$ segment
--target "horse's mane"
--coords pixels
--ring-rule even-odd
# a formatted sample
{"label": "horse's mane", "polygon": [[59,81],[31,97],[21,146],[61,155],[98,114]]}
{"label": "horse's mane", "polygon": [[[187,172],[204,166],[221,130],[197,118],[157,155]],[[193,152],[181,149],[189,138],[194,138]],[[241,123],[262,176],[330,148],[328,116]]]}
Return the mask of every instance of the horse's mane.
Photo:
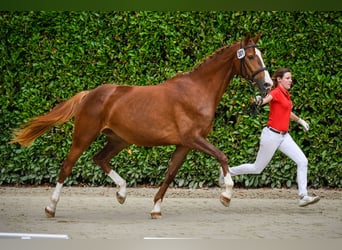
{"label": "horse's mane", "polygon": [[188,75],[195,72],[204,64],[208,61],[211,60],[219,55],[223,53],[223,51],[224,51],[230,47],[231,47],[231,45],[227,45],[222,47],[216,50],[195,66],[194,66],[192,70],[185,72],[180,72],[176,74],[176,75],[171,78],[173,78],[182,77],[180,76]]}

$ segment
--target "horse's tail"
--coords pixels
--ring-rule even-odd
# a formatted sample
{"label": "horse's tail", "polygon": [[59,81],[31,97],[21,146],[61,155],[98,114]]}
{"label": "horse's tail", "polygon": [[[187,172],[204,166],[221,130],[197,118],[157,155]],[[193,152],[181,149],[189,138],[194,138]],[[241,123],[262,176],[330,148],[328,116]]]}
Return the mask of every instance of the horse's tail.
{"label": "horse's tail", "polygon": [[20,128],[13,131],[15,137],[11,140],[11,144],[17,142],[23,146],[28,146],[36,139],[43,134],[48,130],[55,125],[59,125],[63,124],[68,121],[74,116],[77,109],[82,100],[90,91],[83,91],[73,96],[73,97],[68,100],[58,105],[54,108],[48,113],[44,115],[36,117],[32,119],[26,123]]}

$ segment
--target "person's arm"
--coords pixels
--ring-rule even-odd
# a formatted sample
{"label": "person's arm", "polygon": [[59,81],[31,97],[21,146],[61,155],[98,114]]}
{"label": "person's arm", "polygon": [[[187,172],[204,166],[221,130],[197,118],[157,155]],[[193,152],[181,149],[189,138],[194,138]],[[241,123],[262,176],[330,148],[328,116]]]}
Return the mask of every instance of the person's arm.
{"label": "person's arm", "polygon": [[257,96],[254,98],[254,102],[258,105],[261,106],[268,103],[273,99],[272,95],[267,95],[266,97],[262,98],[261,96]]}
{"label": "person's arm", "polygon": [[296,115],[292,112],[291,111],[290,118],[290,119],[298,123],[303,126],[303,127],[306,133],[309,129],[309,127],[308,123],[303,120]]}
{"label": "person's arm", "polygon": [[300,118],[292,112],[291,111],[290,118],[290,119],[298,123],[298,122]]}

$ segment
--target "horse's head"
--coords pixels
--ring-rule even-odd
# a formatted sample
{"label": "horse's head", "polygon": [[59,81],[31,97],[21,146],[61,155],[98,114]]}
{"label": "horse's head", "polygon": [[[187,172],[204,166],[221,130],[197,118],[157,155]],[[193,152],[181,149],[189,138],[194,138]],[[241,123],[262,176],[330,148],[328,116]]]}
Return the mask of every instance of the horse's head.
{"label": "horse's head", "polygon": [[237,57],[239,61],[239,67],[240,75],[245,78],[255,86],[256,83],[262,95],[265,96],[270,90],[273,84],[272,80],[263,61],[262,54],[256,45],[260,38],[261,34],[258,35],[252,39],[250,37],[250,33],[248,33],[243,41],[240,42],[240,46],[237,52]]}

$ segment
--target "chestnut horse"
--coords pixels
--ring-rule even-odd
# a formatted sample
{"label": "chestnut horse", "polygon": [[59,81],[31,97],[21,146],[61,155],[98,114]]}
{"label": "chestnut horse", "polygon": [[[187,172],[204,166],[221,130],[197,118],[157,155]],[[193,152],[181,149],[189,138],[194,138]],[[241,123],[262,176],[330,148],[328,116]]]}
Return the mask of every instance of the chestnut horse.
{"label": "chestnut horse", "polygon": [[60,104],[46,114],[32,119],[20,129],[14,131],[16,137],[11,140],[27,146],[53,126],[58,124],[62,124],[74,117],[74,132],[71,148],[61,167],[57,183],[49,204],[45,209],[46,217],[54,217],[61,190],[65,180],[70,174],[73,166],[82,153],[86,150],[101,132],[106,136],[107,143],[103,149],[93,157],[95,163],[119,186],[119,190],[116,194],[119,203],[124,203],[126,196],[126,181],[114,170],[109,165],[111,159],[122,150],[132,144],[147,146],[177,145],[169,164],[165,179],[154,198],[154,204],[151,214],[152,219],[161,217],[161,203],[165,193],[190,150],[198,150],[217,159],[221,166],[225,177],[225,191],[221,193],[220,200],[224,206],[229,206],[232,195],[233,182],[228,170],[228,160],[225,154],[205,139],[211,129],[215,111],[230,81],[234,76],[238,75],[257,85],[261,93],[266,94],[271,86],[272,81],[263,61],[261,54],[256,45],[261,35],[251,38],[249,32],[244,39],[218,49],[190,72],[179,74],[158,85],[148,86],[121,86],[113,84],[105,84],[92,90],[80,92],[68,100]]}

